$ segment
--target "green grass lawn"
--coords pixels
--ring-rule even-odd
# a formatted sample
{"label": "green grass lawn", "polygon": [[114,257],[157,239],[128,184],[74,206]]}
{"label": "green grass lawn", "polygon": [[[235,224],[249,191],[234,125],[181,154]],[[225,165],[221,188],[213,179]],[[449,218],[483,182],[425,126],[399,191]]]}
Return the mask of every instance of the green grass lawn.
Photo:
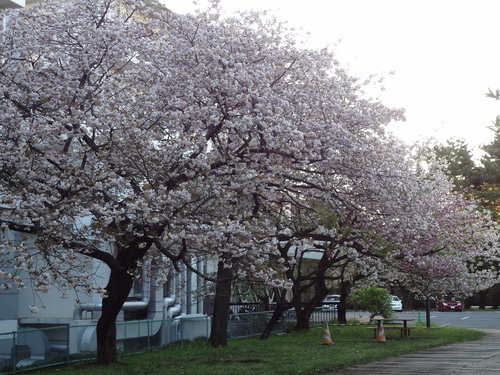
{"label": "green grass lawn", "polygon": [[227,347],[215,349],[207,346],[205,340],[171,345],[146,353],[121,357],[118,364],[105,367],[89,363],[83,363],[37,371],[36,374],[81,375],[147,375],[158,374],[207,375],[304,374],[318,374],[383,358],[462,341],[475,340],[484,336],[483,332],[449,327],[427,329],[423,326],[411,331],[412,339],[400,340],[398,331],[386,332],[387,343],[378,343],[374,341],[372,331],[368,330],[366,324],[352,326],[330,326],[330,332],[334,346],[323,346],[323,327],[318,327],[305,332],[275,335],[266,340],[255,338],[231,340]]}

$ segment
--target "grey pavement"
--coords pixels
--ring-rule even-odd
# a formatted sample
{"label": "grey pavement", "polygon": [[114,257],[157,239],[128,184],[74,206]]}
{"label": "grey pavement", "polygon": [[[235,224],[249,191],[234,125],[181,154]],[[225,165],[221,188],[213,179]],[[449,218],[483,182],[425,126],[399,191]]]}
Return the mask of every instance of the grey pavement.
{"label": "grey pavement", "polygon": [[487,334],[482,340],[465,342],[434,348],[373,362],[342,370],[325,374],[326,375],[363,375],[368,374],[372,375],[381,374],[387,375],[426,374],[441,375],[470,374],[487,375],[500,374],[500,329],[484,329]]}

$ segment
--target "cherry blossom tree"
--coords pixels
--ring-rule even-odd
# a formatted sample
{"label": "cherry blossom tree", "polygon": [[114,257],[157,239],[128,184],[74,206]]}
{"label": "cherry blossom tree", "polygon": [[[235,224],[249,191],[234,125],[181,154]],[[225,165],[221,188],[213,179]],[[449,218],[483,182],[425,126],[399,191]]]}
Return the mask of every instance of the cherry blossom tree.
{"label": "cherry blossom tree", "polygon": [[[342,184],[338,181],[329,185],[322,206],[302,204],[300,212],[297,207],[287,220],[282,221],[280,240],[276,253],[288,264],[286,275],[293,284],[293,299],[276,310],[270,325],[278,319],[281,312],[293,305],[297,312],[297,328],[306,328],[310,314],[327,293],[326,280],[346,281],[348,273],[354,271],[351,277],[368,285],[390,285],[396,282],[415,292],[426,295],[447,291],[468,294],[492,284],[497,278],[494,265],[498,257],[498,226],[472,202],[459,193],[453,192],[453,186],[447,178],[441,165],[431,160],[412,157],[410,151],[400,146],[391,153],[386,153],[384,159],[377,160],[376,169],[364,166],[363,173],[353,173],[355,168],[342,174]],[[301,270],[302,259],[305,253],[317,253],[317,263],[305,272]],[[301,299],[302,293],[309,288],[314,290],[313,297],[304,305]],[[376,160],[376,155],[369,155],[366,160]],[[377,150],[384,150],[384,144],[378,144]]]}
{"label": "cherry blossom tree", "polygon": [[32,235],[36,240],[36,253],[21,245],[13,249],[12,244],[2,247],[2,261],[16,265],[13,272],[2,272],[7,285],[22,286],[21,272],[27,273],[41,293],[56,284],[59,288],[82,288],[89,292],[95,287],[85,265],[85,256],[104,262],[111,269],[108,284],[98,291],[103,294],[103,311],[97,329],[99,362],[116,362],[115,319],[130,290],[137,267],[147,256],[156,263],[188,261],[195,254],[221,260],[224,269],[240,259],[238,273],[248,272],[269,281],[276,272],[262,266],[274,243],[271,235],[263,242],[269,227],[265,217],[257,217],[261,200],[273,201],[275,196],[308,190],[321,192],[317,175],[327,163],[345,169],[363,162],[363,142],[356,139],[364,132],[383,134],[382,126],[401,115],[374,101],[363,99],[358,82],[340,69],[330,52],[298,49],[290,32],[281,23],[254,13],[241,14],[238,18],[221,19],[217,7],[192,17],[174,15],[150,1],[147,6],[136,0],[91,0],[84,6],[78,1],[48,1],[27,10],[6,12],[7,27],[2,32],[0,83],[2,90],[2,112],[0,116],[2,228]]}
{"label": "cherry blossom tree", "polygon": [[[385,124],[402,118],[402,111],[390,109],[364,95],[363,85],[340,68],[330,51],[299,49],[290,30],[269,16],[252,12],[222,19],[217,4],[193,17],[173,14],[154,1],[118,0],[59,1],[49,0],[30,9],[5,13],[7,27],[1,32],[0,77],[2,111],[0,115],[0,192],[2,229],[25,233],[36,241],[36,246],[4,244],[0,250],[5,271],[0,274],[7,286],[23,287],[22,273],[32,279],[38,292],[47,291],[53,284],[59,288],[96,289],[103,295],[103,306],[97,329],[98,359],[101,363],[116,362],[116,317],[131,288],[138,265],[150,259],[159,273],[182,261],[188,267],[195,256],[218,261],[222,284],[232,277],[260,279],[273,286],[290,285],[280,274],[286,270],[287,258],[273,264],[279,238],[287,234],[284,226],[277,233],[272,210],[284,203],[291,213],[299,207],[303,213],[313,212],[315,201],[336,212],[340,221],[353,228],[351,235],[341,237],[331,228],[315,227],[316,235],[328,235],[349,248],[351,259],[363,259],[359,254],[370,252],[376,260],[398,255],[410,230],[427,231],[421,209],[412,214],[412,204],[429,191],[411,189],[416,176],[400,143],[385,132]],[[87,257],[105,263],[111,271],[106,287],[93,283],[86,267]],[[392,240],[399,245],[370,247],[379,236],[384,244]],[[315,238],[303,236],[299,240],[313,242]],[[371,267],[366,261],[359,261],[360,266]]]}
{"label": "cherry blossom tree", "polygon": [[446,172],[442,164],[427,156],[425,170],[420,170],[419,189],[424,189],[426,198],[413,204],[413,210],[417,210],[422,219],[420,231],[416,226],[406,228],[401,232],[400,240],[407,244],[406,248],[411,249],[411,256],[401,251],[395,252],[390,256],[391,263],[404,272],[400,280],[405,281],[411,289],[424,295],[431,295],[435,293],[457,293],[467,295],[486,288],[495,283],[497,278],[494,265],[498,260],[498,226],[484,210],[475,201],[465,198],[462,193],[453,192],[453,183],[445,177]]}

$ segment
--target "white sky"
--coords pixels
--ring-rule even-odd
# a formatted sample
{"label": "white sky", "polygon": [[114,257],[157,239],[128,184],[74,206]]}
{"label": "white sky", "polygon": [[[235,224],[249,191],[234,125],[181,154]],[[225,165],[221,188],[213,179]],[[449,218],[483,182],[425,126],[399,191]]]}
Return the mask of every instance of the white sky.
{"label": "white sky", "polygon": [[[488,89],[500,89],[500,0],[323,0],[220,0],[223,10],[229,12],[240,9],[270,10],[302,33],[310,32],[309,46],[313,48],[331,46],[342,40],[334,49],[340,64],[356,76],[365,77],[371,74],[390,73],[385,82],[386,89],[381,96],[383,103],[389,106],[406,108],[407,121],[393,126],[394,132],[408,142],[433,136],[441,141],[453,137],[466,139],[471,147],[489,143],[493,138],[493,133],[487,128],[500,112],[500,103],[484,96]],[[180,13],[191,12],[194,8],[189,0],[161,0],[172,10]]]}

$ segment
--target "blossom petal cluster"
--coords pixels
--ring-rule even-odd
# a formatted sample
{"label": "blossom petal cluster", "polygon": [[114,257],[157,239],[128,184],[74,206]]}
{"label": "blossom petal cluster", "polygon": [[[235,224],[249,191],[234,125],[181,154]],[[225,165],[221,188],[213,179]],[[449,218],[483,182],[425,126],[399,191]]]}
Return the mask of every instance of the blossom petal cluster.
{"label": "blossom petal cluster", "polygon": [[[405,259],[412,264],[430,268],[427,257],[440,244],[459,254],[478,250],[477,244],[462,241],[457,222],[477,225],[463,215],[470,210],[449,198],[447,181],[424,177],[406,148],[384,129],[389,122],[403,119],[403,112],[364,96],[363,85],[339,66],[332,51],[300,49],[287,26],[252,11],[228,18],[221,17],[216,7],[194,16],[183,16],[137,0],[88,0],[85,7],[77,0],[59,1],[49,0],[28,10],[8,12],[0,50],[0,147],[0,185],[1,219],[4,230],[22,232],[31,242],[28,247],[14,241],[0,254],[11,269],[0,274],[2,278],[18,284],[17,273],[29,274],[37,291],[45,292],[53,285],[91,292],[96,286],[87,258],[100,259],[116,274],[129,274],[144,258],[151,258],[160,273],[181,262],[189,267],[203,259],[218,259],[237,269],[238,276],[259,278],[274,285],[291,286],[281,275],[292,263],[284,253],[273,263],[280,233],[294,228],[275,225],[276,210],[282,208],[291,216],[313,212],[318,204],[334,213],[352,232],[338,240],[351,259],[361,258],[352,241],[363,242],[363,252],[378,250],[365,234],[376,234],[392,246],[385,259]],[[315,232],[333,237],[332,228],[319,223]],[[433,269],[447,263],[432,258]]]}

